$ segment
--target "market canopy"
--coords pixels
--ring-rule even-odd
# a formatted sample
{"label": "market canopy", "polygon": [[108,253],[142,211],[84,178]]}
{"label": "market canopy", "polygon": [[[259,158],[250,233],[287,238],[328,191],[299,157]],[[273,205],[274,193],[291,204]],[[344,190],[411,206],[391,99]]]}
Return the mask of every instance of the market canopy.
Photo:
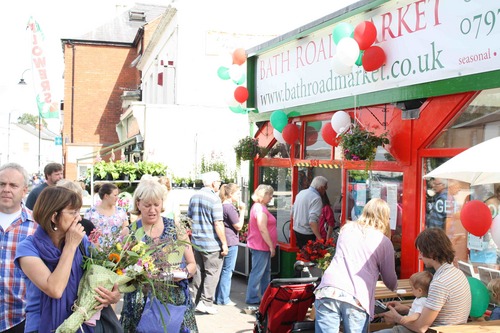
{"label": "market canopy", "polygon": [[471,186],[485,184],[489,184],[500,183],[500,137],[495,137],[474,146],[457,155],[430,172],[423,177],[426,178],[437,178],[452,179],[470,183]]}

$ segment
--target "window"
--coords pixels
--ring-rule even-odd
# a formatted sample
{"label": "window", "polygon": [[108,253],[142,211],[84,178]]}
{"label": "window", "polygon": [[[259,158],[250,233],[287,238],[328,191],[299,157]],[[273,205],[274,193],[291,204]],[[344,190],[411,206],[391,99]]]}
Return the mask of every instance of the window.
{"label": "window", "polygon": [[401,241],[402,229],[402,194],[403,172],[397,172],[370,171],[358,170],[350,170],[348,173],[348,179],[347,184],[348,188],[346,204],[347,208],[346,214],[347,220],[354,221],[360,216],[366,203],[373,198],[380,198],[386,201],[389,205],[391,214],[390,219],[390,224],[392,232],[391,237],[396,253],[396,271],[399,276],[400,272]]}
{"label": "window", "polygon": [[271,185],[274,190],[274,195],[272,200],[270,203],[268,208],[271,214],[275,216],[277,220],[278,241],[286,243],[289,243],[289,236],[291,204],[292,204],[291,199],[292,194],[291,187],[291,172],[290,168],[270,167],[261,167],[259,171],[259,184],[264,184]]}
{"label": "window", "polygon": [[321,134],[322,127],[326,124],[330,122],[330,120],[325,120],[321,121],[316,121],[304,123],[306,124],[305,136],[304,140],[305,144],[305,159],[311,159],[315,160],[322,159],[328,160],[332,158],[331,157],[332,146],[325,142]]}

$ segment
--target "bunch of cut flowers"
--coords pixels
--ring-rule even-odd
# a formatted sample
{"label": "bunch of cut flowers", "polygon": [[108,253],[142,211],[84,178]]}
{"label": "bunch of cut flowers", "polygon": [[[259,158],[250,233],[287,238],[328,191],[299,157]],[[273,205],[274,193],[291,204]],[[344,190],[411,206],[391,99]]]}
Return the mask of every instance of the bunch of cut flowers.
{"label": "bunch of cut flowers", "polygon": [[119,231],[109,234],[102,234],[95,228],[89,238],[93,245],[89,249],[90,255],[84,258],[83,266],[85,271],[78,288],[78,297],[73,307],[73,313],[57,328],[56,333],[72,333],[77,331],[83,323],[92,318],[97,318],[97,311],[95,307],[100,304],[94,297],[98,294],[94,291],[99,285],[111,290],[116,283],[121,293],[133,292],[137,289],[147,288],[156,296],[155,285],[164,289],[171,285],[173,265],[178,265],[184,253],[185,242],[178,240],[156,239],[147,243],[143,241],[145,233],[143,228],[138,228],[125,235],[121,235]]}
{"label": "bunch of cut flowers", "polygon": [[123,191],[125,192],[120,192],[118,195],[117,206],[121,207],[127,212],[129,211],[130,205],[133,199],[132,200],[132,195],[128,192]]}
{"label": "bunch of cut flowers", "polygon": [[316,266],[322,269],[326,269],[331,261],[335,252],[335,242],[333,238],[323,239],[314,241],[310,240],[300,250],[297,254],[296,259],[307,262],[313,262],[317,264]]}
{"label": "bunch of cut flowers", "polygon": [[245,223],[242,228],[239,232],[239,242],[241,243],[245,243],[247,242],[248,232],[248,224]]}

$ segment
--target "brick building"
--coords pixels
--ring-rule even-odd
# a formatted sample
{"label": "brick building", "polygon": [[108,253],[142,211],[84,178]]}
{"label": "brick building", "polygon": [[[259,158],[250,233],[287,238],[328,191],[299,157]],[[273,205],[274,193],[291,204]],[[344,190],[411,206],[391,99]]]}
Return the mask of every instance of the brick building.
{"label": "brick building", "polygon": [[[85,174],[86,166],[79,166],[79,161],[85,161],[90,164],[98,153],[107,160],[113,146],[119,143],[116,127],[122,112],[122,97],[126,92],[137,91],[140,85],[141,74],[134,64],[143,47],[147,44],[151,34],[156,28],[156,22],[164,12],[166,7],[155,5],[136,4],[133,8],[125,11],[106,24],[78,38],[65,38],[61,40],[64,52],[65,70],[64,95],[63,152],[65,167],[65,178],[76,179]],[[115,158],[120,157],[118,150]]]}

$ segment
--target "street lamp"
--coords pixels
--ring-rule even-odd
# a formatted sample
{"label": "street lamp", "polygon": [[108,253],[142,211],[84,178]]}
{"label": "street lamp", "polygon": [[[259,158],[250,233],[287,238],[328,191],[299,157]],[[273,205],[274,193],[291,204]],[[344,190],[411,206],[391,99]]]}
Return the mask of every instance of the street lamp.
{"label": "street lamp", "polygon": [[[41,117],[39,109],[38,111],[38,174],[42,173],[41,172]],[[27,85],[26,81],[24,79],[24,74],[28,71],[32,69],[30,68],[23,70],[20,81],[19,80],[18,85]],[[10,128],[10,113],[9,115],[9,130]],[[9,137],[10,135],[10,130],[9,132]]]}

